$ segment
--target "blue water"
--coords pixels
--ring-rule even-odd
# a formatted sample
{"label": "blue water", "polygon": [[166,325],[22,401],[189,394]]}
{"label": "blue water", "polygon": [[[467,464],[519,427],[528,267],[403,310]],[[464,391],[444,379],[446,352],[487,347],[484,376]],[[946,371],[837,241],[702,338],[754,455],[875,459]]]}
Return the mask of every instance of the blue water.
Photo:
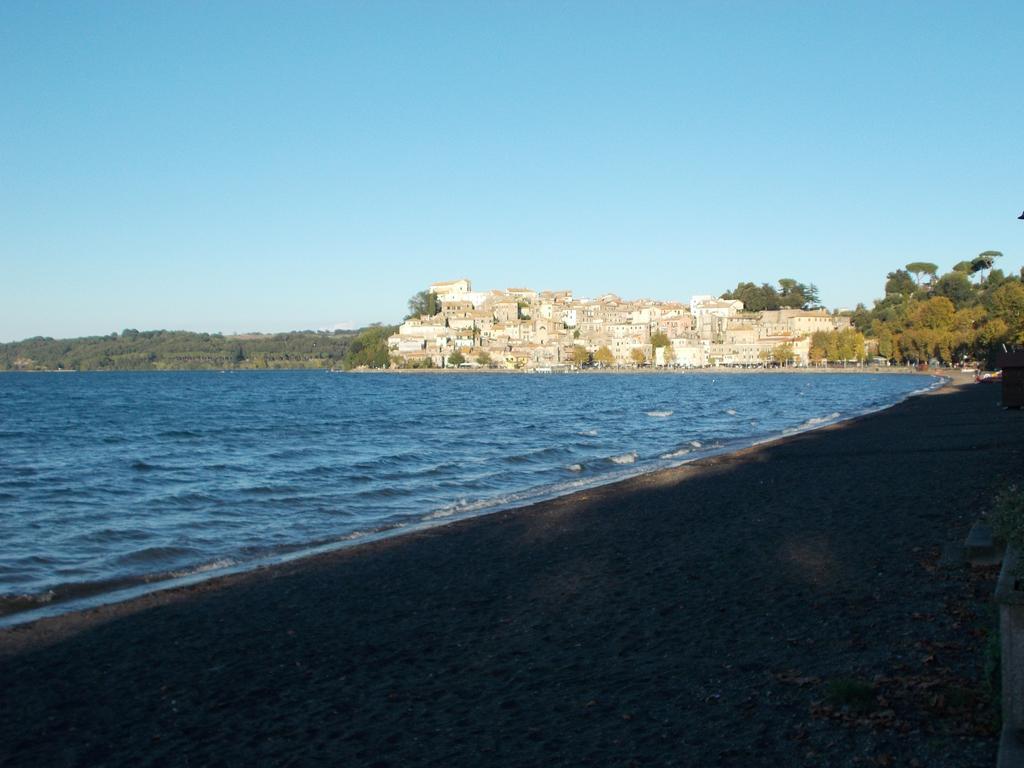
{"label": "blue water", "polygon": [[697,373],[654,375],[428,375],[338,374],[303,372],[72,374],[0,374],[0,614],[193,573],[220,569],[385,530],[407,528],[546,498],[877,409],[931,384],[933,380],[909,375],[767,374],[746,376]]}

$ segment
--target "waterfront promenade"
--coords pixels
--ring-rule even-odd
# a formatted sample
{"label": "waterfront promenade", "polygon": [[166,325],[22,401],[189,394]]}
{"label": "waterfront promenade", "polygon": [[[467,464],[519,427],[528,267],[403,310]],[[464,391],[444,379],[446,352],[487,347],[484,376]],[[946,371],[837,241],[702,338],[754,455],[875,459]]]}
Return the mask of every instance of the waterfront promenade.
{"label": "waterfront promenade", "polygon": [[[561,499],[121,605],[0,632],[0,765],[664,766],[891,765],[992,766],[996,748],[982,679],[992,573],[972,574],[949,556],[1000,483],[1021,476],[1024,415],[997,407],[998,387],[968,384],[921,396],[870,417]],[[870,687],[870,702],[838,699],[836,682]]]}

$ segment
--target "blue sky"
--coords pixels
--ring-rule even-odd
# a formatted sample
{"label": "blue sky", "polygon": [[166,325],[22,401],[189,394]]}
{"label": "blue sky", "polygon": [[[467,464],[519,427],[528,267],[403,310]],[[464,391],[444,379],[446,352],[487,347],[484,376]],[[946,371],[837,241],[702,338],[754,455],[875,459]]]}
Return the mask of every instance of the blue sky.
{"label": "blue sky", "polygon": [[845,308],[880,296],[885,272],[917,259],[950,266],[990,248],[1002,251],[1007,272],[1024,264],[1023,98],[1024,3],[848,2],[501,3],[15,2],[0,3],[0,340],[107,333],[129,327],[241,332],[331,327],[401,319],[407,297],[433,280],[469,276],[480,289],[515,285],[671,299],[785,277],[816,283],[826,305]]}

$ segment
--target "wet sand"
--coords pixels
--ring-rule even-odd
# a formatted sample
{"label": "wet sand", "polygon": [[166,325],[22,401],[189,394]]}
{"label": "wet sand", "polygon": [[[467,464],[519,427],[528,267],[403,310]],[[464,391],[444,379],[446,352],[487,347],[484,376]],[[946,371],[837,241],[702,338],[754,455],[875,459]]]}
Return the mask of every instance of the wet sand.
{"label": "wet sand", "polygon": [[[922,396],[870,417],[525,508],[0,632],[0,765],[85,765],[603,766],[900,765],[994,766],[996,743],[982,676],[993,573],[943,566],[940,553],[961,539],[1000,481],[1021,476],[1024,414],[998,409],[998,387],[971,384]],[[867,680],[873,700],[861,708],[829,696],[830,680]]]}

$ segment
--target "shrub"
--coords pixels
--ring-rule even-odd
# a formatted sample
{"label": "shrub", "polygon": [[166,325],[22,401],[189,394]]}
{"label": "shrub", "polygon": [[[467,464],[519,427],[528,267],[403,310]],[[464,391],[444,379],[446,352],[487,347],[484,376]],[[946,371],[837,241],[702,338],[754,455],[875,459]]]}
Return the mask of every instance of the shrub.
{"label": "shrub", "polygon": [[996,496],[989,517],[993,530],[994,535],[999,539],[1018,548],[1024,548],[1024,493],[1013,484],[1001,490]]}

